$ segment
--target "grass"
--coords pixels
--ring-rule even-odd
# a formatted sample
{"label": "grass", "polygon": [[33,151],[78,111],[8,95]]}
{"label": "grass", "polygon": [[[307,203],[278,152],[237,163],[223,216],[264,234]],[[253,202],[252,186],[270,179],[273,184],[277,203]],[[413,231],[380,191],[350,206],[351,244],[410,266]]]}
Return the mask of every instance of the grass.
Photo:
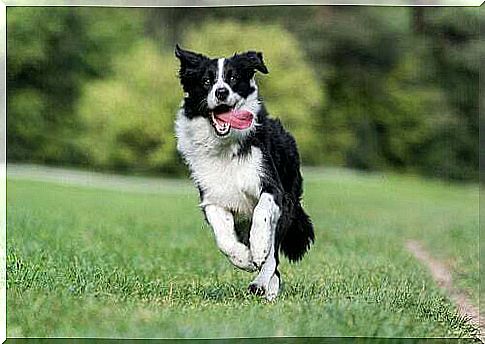
{"label": "grass", "polygon": [[188,183],[150,193],[135,190],[121,191],[10,178],[7,183],[7,315],[7,336],[202,337],[322,336],[470,337],[476,330],[458,316],[447,295],[435,285],[426,269],[404,249],[406,239],[419,239],[434,256],[447,262],[453,269],[455,283],[476,300],[478,279],[478,185],[457,185],[393,175],[369,175],[340,171],[309,170],[305,174],[305,206],[315,222],[317,240],[309,255],[297,266],[284,261],[280,267],[286,287],[276,302],[270,303],[245,292],[252,275],[233,268],[217,250],[210,231],[197,207],[197,193]]}

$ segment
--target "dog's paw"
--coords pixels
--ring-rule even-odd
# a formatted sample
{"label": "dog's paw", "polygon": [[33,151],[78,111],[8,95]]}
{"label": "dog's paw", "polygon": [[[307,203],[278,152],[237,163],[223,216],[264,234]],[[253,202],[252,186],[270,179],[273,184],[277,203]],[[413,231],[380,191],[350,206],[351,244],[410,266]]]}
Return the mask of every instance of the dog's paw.
{"label": "dog's paw", "polygon": [[251,262],[250,263],[244,262],[238,262],[238,264],[234,264],[234,265],[242,270],[246,271],[247,272],[255,272],[259,269]]}
{"label": "dog's paw", "polygon": [[266,290],[265,286],[253,281],[253,282],[250,283],[248,287],[248,291],[252,294],[260,296],[264,296],[266,292]]}
{"label": "dog's paw", "polygon": [[269,282],[266,293],[265,294],[265,298],[269,301],[271,301],[275,300],[279,293],[280,289],[281,282],[280,277],[276,275],[278,274],[273,274]]}
{"label": "dog's paw", "polygon": [[229,258],[232,264],[241,269],[248,272],[253,272],[257,270],[257,267],[253,263],[253,259],[250,251],[244,244],[238,244],[234,246],[229,255]]}
{"label": "dog's paw", "polygon": [[274,273],[267,284],[261,283],[261,281],[256,280],[250,283],[248,287],[248,291],[252,294],[260,296],[265,296],[266,300],[271,301],[275,300],[279,293],[280,289],[280,278]]}

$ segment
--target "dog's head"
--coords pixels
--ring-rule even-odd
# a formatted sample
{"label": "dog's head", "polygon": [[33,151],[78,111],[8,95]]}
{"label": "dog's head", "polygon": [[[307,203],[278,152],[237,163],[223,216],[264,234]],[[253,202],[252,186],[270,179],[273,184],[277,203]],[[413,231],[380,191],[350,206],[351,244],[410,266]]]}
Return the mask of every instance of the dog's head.
{"label": "dog's head", "polygon": [[256,115],[260,107],[254,75],[256,70],[267,75],[268,71],[264,63],[262,53],[251,51],[235,55],[229,58],[221,58],[213,59],[201,54],[181,49],[177,44],[175,54],[180,61],[180,70],[179,75],[185,95],[186,106],[191,108],[191,116],[199,116],[206,117],[214,129],[216,134],[221,137],[229,136],[230,132],[236,135],[243,135],[251,131],[256,124]]}

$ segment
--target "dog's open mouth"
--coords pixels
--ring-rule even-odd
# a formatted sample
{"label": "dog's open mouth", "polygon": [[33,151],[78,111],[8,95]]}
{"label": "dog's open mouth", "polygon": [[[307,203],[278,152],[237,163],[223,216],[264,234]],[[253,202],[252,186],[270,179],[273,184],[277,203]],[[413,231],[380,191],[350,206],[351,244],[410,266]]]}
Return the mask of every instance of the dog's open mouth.
{"label": "dog's open mouth", "polygon": [[245,129],[251,126],[253,119],[254,115],[250,112],[246,110],[241,110],[235,109],[226,105],[220,105],[213,110],[210,114],[212,124],[215,129],[216,133],[220,136],[224,136],[228,134],[232,128],[240,130]]}

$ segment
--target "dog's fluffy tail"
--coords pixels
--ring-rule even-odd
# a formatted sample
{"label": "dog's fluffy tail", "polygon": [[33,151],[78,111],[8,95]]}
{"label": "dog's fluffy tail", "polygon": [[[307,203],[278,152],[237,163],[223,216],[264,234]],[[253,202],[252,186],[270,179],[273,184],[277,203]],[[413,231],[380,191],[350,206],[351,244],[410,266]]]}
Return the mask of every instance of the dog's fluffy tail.
{"label": "dog's fluffy tail", "polygon": [[293,206],[291,219],[291,223],[286,230],[281,242],[281,252],[292,262],[296,262],[302,259],[305,254],[309,249],[315,238],[313,226],[311,220],[304,210],[299,202]]}

